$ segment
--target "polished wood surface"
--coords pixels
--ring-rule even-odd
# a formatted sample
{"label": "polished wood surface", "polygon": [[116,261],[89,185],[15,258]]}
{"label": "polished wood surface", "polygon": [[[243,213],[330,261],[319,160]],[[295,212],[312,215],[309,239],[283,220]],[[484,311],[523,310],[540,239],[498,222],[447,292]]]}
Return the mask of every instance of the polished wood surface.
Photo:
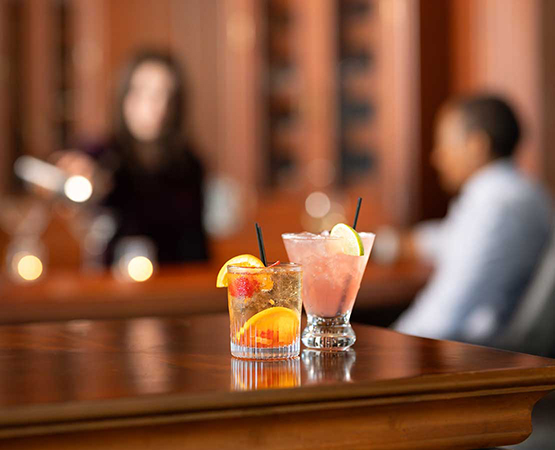
{"label": "polished wood surface", "polygon": [[0,327],[0,447],[14,449],[138,448],[145,449],[210,448],[356,448],[391,449],[474,448],[519,443],[531,432],[530,413],[536,401],[555,387],[555,360],[456,343],[417,338],[374,327],[355,325],[358,341],[350,352],[332,354],[304,351],[299,359],[277,362],[240,361],[229,355],[228,317],[222,314],[168,319],[155,318],[103,321],[77,321]]}
{"label": "polished wood surface", "polygon": [[[207,265],[191,265],[163,269],[149,280],[143,283],[122,282],[115,279],[110,272],[92,274],[72,272],[59,272],[47,273],[42,280],[28,284],[14,283],[7,280],[0,284],[0,323],[19,323],[23,322],[80,319],[119,318],[139,316],[227,312],[227,291],[215,288],[215,281],[219,266]],[[406,263],[384,266],[370,264],[367,268],[357,301],[357,309],[366,309],[390,306],[405,306],[424,284],[430,272],[429,268],[418,263]]]}

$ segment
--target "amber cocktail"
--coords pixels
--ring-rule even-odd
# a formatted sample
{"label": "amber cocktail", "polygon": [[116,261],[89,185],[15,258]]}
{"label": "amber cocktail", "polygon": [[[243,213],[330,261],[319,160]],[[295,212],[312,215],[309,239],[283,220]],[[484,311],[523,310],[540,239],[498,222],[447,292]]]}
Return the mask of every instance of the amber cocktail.
{"label": "amber cocktail", "polygon": [[228,265],[227,270],[228,300],[230,319],[231,354],[236,357],[250,359],[284,359],[298,356],[300,348],[300,319],[302,307],[301,296],[302,276],[301,267],[296,264],[280,264],[267,267],[248,267]]}

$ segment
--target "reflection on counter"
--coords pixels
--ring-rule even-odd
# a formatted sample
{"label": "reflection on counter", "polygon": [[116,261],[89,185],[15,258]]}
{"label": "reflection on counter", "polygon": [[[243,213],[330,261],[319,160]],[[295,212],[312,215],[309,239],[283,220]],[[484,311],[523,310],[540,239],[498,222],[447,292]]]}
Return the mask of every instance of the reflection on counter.
{"label": "reflection on counter", "polygon": [[264,361],[244,360],[232,358],[231,371],[231,389],[239,391],[265,389],[290,388],[300,386],[301,382],[300,371],[300,362],[299,358],[295,358],[284,360]]}
{"label": "reflection on counter", "polygon": [[309,383],[334,382],[348,382],[352,381],[351,376],[351,372],[356,360],[356,354],[355,350],[351,349],[341,352],[327,352],[305,349],[302,353],[302,360],[305,371],[306,370]]}

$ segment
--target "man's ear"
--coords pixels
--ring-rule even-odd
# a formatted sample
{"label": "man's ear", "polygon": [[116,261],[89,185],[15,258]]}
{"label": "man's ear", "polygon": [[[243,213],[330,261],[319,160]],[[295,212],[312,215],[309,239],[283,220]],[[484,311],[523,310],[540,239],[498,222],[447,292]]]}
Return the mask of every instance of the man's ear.
{"label": "man's ear", "polygon": [[470,164],[474,166],[481,166],[492,160],[491,151],[491,140],[489,136],[482,131],[474,131],[467,136],[466,147],[467,156]]}

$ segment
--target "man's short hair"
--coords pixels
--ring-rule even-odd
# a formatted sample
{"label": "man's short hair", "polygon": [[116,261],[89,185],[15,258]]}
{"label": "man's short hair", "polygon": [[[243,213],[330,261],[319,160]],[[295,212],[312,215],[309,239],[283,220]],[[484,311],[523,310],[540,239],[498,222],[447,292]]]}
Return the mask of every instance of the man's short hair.
{"label": "man's short hair", "polygon": [[478,131],[484,132],[489,138],[491,143],[491,150],[494,157],[511,157],[514,153],[517,145],[521,136],[521,128],[518,120],[514,112],[507,102],[500,98],[492,95],[480,95],[461,98],[454,102],[452,106],[462,114],[463,125],[467,132]]}

